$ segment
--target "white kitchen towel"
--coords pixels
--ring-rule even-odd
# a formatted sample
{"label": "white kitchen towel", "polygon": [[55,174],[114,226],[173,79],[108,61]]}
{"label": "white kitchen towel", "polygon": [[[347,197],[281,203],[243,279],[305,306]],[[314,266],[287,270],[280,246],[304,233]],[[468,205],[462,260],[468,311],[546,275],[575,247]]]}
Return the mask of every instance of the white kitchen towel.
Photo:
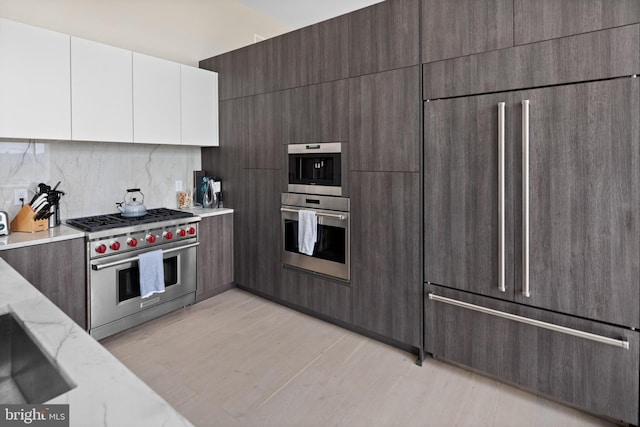
{"label": "white kitchen towel", "polygon": [[163,256],[163,250],[156,250],[140,254],[138,263],[139,271],[140,291],[142,299],[148,297],[155,293],[165,293]]}
{"label": "white kitchen towel", "polygon": [[298,246],[299,252],[310,256],[313,255],[314,246],[317,239],[317,217],[315,211],[301,209],[298,213]]}

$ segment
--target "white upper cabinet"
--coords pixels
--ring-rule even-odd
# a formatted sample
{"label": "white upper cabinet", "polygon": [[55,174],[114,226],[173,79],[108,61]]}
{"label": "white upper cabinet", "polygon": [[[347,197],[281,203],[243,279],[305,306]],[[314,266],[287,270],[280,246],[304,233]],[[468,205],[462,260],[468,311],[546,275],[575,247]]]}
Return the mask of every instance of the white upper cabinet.
{"label": "white upper cabinet", "polygon": [[70,140],[71,136],[70,54],[70,36],[6,20],[0,18],[0,137],[17,138]]}
{"label": "white upper cabinet", "polygon": [[217,73],[192,67],[181,65],[181,103],[182,125],[182,144],[202,146],[219,146],[218,89],[218,77]]}
{"label": "white upper cabinet", "polygon": [[72,140],[127,142],[133,142],[132,62],[132,52],[122,49],[78,38],[71,37],[71,79],[72,109]]}
{"label": "white upper cabinet", "polygon": [[133,100],[134,142],[160,144],[181,144],[180,81],[180,64],[161,59],[133,52]]}
{"label": "white upper cabinet", "polygon": [[161,144],[181,144],[201,146],[219,146],[218,77],[216,73],[35,27],[0,18],[0,138],[126,142]]}

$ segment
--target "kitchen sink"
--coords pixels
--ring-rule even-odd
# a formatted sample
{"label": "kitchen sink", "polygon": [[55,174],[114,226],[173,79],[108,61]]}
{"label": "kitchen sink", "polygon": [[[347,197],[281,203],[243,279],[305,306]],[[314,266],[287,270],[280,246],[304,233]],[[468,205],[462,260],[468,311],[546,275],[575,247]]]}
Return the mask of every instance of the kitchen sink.
{"label": "kitchen sink", "polygon": [[74,386],[67,381],[56,366],[51,361],[40,348],[37,343],[11,313],[0,315],[0,404],[36,404],[43,403],[61,394],[71,390]]}

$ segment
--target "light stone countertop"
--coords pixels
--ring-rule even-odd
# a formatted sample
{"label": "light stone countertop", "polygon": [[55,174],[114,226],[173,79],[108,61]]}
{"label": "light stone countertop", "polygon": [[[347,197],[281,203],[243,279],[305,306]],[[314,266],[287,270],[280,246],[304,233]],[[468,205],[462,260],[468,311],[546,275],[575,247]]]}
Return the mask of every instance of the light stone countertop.
{"label": "light stone countertop", "polygon": [[195,215],[202,217],[207,217],[221,215],[230,214],[234,212],[234,210],[229,208],[211,208],[193,207],[186,209],[179,209],[184,211],[193,213]]}
{"label": "light stone countertop", "polygon": [[69,404],[70,426],[76,427],[97,426],[193,426],[189,422],[148,386],[138,378],[110,353],[67,316],[4,261],[0,258],[0,314],[12,312],[66,376],[76,385],[72,390],[52,399],[44,404]]}
{"label": "light stone countertop", "polygon": [[[5,250],[14,249],[72,239],[85,237],[85,232],[81,230],[62,224],[61,225],[47,230],[33,233],[21,232],[12,232],[7,236],[0,236],[0,251]],[[232,214],[235,210],[228,208],[217,208],[213,209],[198,207],[188,208],[183,211],[190,212],[199,217],[207,217],[219,215]]]}
{"label": "light stone countertop", "polygon": [[85,237],[85,232],[62,224],[58,226],[44,231],[32,233],[22,232],[12,232],[7,236],[0,236],[0,251],[48,243]]}

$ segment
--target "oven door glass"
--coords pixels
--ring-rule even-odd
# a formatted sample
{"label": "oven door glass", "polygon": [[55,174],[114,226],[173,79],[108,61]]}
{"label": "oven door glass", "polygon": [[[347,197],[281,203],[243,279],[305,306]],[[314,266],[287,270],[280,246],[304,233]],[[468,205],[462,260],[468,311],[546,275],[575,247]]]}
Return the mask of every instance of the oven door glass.
{"label": "oven door glass", "polygon": [[316,153],[314,154],[289,154],[289,184],[313,185],[324,186],[335,186],[339,187],[341,184],[341,153]]}
{"label": "oven door glass", "polygon": [[[317,239],[313,253],[313,257],[343,264],[346,262],[346,228],[318,224],[317,235]],[[284,240],[285,251],[298,253],[301,255],[307,256],[299,253],[298,241],[298,221],[291,219],[285,219],[284,225],[285,229],[285,242]]]}
{"label": "oven door glass", "polygon": [[284,265],[306,270],[346,281],[350,280],[350,240],[349,236],[350,216],[348,212],[342,212],[316,211],[318,215],[317,238],[312,256],[300,253],[298,243],[298,208],[292,207],[282,211],[282,249]]}
{"label": "oven door glass", "polygon": [[[118,303],[141,296],[138,264],[134,263],[131,267],[119,270],[117,279],[118,287],[118,294],[117,292]],[[178,258],[174,256],[163,260],[165,288],[178,284]]]}

